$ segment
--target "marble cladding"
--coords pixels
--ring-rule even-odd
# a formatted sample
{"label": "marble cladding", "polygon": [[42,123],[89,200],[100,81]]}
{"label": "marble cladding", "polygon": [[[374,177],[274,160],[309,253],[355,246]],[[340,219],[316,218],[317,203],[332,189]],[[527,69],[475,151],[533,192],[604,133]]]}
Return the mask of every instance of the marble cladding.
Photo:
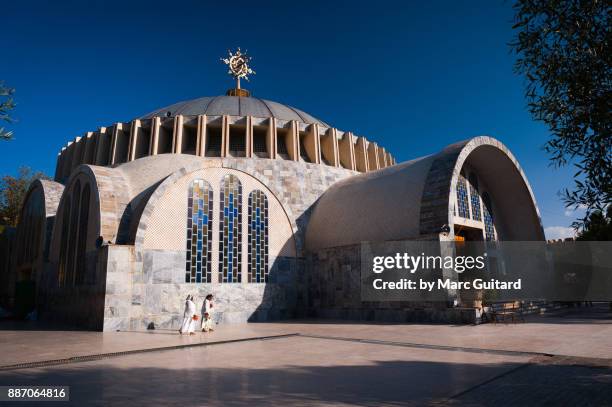
{"label": "marble cladding", "polygon": [[303,274],[303,263],[294,258],[270,258],[271,267],[268,284],[247,283],[245,277],[243,283],[225,284],[192,284],[184,282],[185,251],[148,250],[144,252],[142,263],[135,261],[133,246],[110,246],[108,254],[108,271],[106,279],[106,297],[104,315],[104,331],[124,330],[143,330],[148,328],[152,322],[157,329],[178,329],[183,318],[184,302],[187,295],[195,295],[197,307],[201,307],[207,294],[211,293],[216,297],[214,318],[216,323],[225,324],[291,318],[298,314],[298,303],[301,297],[297,292],[306,288],[300,288],[299,274]]}
{"label": "marble cladding", "polygon": [[308,291],[307,312],[309,316],[317,318],[352,320],[363,320],[389,322],[434,322],[457,323],[471,323],[476,322],[476,311],[468,309],[448,308],[447,302],[425,302],[377,301],[361,302],[361,245],[351,245],[320,250],[310,254],[306,258],[306,275]]}
{"label": "marble cladding", "polygon": [[303,255],[305,231],[313,204],[331,185],[340,180],[359,174],[358,172],[330,166],[284,160],[248,159],[223,159],[223,166],[246,172],[264,183],[277,197],[287,212],[296,233],[295,237],[299,257]]}

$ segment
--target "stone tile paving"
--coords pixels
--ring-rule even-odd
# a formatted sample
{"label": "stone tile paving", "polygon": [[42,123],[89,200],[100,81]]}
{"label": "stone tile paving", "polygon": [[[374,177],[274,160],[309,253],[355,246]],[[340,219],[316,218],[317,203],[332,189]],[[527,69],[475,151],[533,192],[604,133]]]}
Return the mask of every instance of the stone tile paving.
{"label": "stone tile paving", "polygon": [[[72,386],[73,405],[186,405],[425,405],[524,406],[536,405],[567,406],[612,405],[612,327],[609,310],[600,308],[567,310],[545,318],[529,318],[526,324],[467,326],[431,325],[388,325],[321,321],[221,326],[211,335],[180,337],[171,331],[106,333],[67,331],[18,331],[0,324],[0,362],[36,360],[167,346],[207,344],[224,339],[252,338],[248,341],[135,354],[99,360],[38,368],[0,371],[0,385],[62,384]],[[300,336],[263,340],[253,338],[289,333],[321,336],[317,338]]]}
{"label": "stone tile paving", "polygon": [[524,366],[510,372],[495,379],[464,391],[450,399],[439,401],[440,404],[468,406],[540,406],[544,405],[553,406],[612,406],[612,361],[608,359],[596,359],[561,357],[541,357]]}
{"label": "stone tile paving", "polygon": [[376,344],[348,343],[308,338],[293,337],[287,338],[237,343],[140,354],[89,362],[50,367],[0,372],[0,385],[31,385],[45,383],[51,385],[71,385],[71,401],[73,405],[247,405],[417,405],[450,396],[527,363],[528,357],[521,356],[482,354],[478,355],[450,351],[414,349]]}

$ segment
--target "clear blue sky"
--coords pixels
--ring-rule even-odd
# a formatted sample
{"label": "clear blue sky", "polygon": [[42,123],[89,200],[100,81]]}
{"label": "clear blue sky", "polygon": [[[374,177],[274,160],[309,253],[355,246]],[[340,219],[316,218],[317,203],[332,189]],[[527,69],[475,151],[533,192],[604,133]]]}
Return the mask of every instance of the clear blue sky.
{"label": "clear blue sky", "polygon": [[160,107],[189,98],[222,94],[233,84],[219,58],[236,45],[249,50],[257,73],[246,86],[257,96],[295,106],[343,130],[349,130],[380,142],[401,161],[433,153],[450,143],[478,135],[490,135],[501,140],[514,152],[531,182],[546,227],[567,226],[572,222],[557,194],[563,187],[571,185],[571,169],[551,169],[542,147],[548,136],[545,126],[532,120],[525,108],[522,79],[512,72],[514,58],[506,44],[513,38],[511,1],[366,1],[249,2],[113,1],[33,1],[22,0],[2,3],[3,46],[0,79],[16,89],[15,141],[1,143],[0,174],[14,173],[22,164],[53,175],[57,151],[69,140],[81,134],[118,121],[126,121]]}

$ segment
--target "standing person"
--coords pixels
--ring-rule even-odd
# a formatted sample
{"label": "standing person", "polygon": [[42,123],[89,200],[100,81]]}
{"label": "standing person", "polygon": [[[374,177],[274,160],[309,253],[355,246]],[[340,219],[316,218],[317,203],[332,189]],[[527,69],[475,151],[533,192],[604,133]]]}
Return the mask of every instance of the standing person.
{"label": "standing person", "polygon": [[196,307],[193,301],[193,295],[188,295],[186,299],[185,304],[184,317],[182,325],[179,330],[179,334],[188,333],[191,335],[195,335],[194,331],[195,329],[195,322],[194,318],[196,315]]}
{"label": "standing person", "polygon": [[213,294],[208,294],[204,302],[203,310],[202,327],[202,331],[205,332],[214,331],[213,326],[213,321],[212,316],[214,304],[213,303]]}

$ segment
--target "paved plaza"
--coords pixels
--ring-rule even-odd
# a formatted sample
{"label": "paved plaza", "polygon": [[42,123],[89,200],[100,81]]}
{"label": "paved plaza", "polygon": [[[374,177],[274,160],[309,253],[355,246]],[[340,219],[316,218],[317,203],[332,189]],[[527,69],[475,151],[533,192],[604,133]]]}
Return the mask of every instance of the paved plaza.
{"label": "paved plaza", "polygon": [[17,330],[5,324],[0,331],[0,385],[69,385],[72,405],[355,405],[556,405],[612,405],[612,318],[606,307],[559,310],[551,315],[529,317],[526,323],[470,326],[462,325],[391,325],[321,321],[309,321],[219,326],[215,332],[188,337],[168,331],[98,333],[81,331]]}

